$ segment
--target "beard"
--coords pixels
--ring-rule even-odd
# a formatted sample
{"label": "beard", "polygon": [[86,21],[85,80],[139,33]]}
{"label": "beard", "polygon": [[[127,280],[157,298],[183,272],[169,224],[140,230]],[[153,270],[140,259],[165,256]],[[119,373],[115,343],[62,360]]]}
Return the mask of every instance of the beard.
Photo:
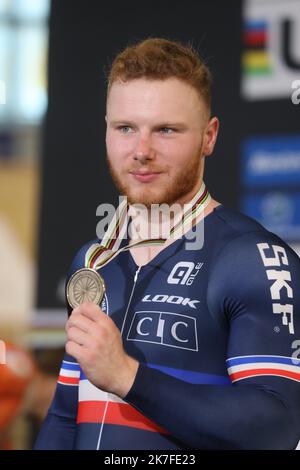
{"label": "beard", "polygon": [[200,183],[200,173],[202,157],[198,154],[181,168],[181,170],[174,174],[173,178],[169,180],[159,187],[158,183],[149,183],[131,184],[126,181],[129,171],[137,171],[144,167],[150,172],[156,172],[163,171],[163,179],[168,172],[167,169],[157,168],[153,168],[149,165],[137,162],[136,166],[133,165],[129,168],[120,173],[112,165],[108,154],[107,161],[111,177],[120,194],[126,196],[129,204],[142,204],[150,209],[152,204],[166,204],[171,205],[181,200],[193,190],[197,190]]}

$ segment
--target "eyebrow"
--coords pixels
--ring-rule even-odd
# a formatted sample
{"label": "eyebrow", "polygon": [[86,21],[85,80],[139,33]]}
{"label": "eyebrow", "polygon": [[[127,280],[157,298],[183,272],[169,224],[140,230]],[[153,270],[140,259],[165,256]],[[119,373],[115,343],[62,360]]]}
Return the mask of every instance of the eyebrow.
{"label": "eyebrow", "polygon": [[[168,127],[173,128],[171,127],[184,128],[188,127],[186,125],[186,124],[179,122],[172,122],[162,121],[162,122],[155,125],[154,128],[159,128]],[[114,125],[112,126],[118,125],[122,125],[135,126],[136,124],[128,120],[114,120],[110,122],[110,125]]]}
{"label": "eyebrow", "polygon": [[112,120],[114,121],[110,121],[110,125],[133,125],[135,124],[130,121],[126,120]]}

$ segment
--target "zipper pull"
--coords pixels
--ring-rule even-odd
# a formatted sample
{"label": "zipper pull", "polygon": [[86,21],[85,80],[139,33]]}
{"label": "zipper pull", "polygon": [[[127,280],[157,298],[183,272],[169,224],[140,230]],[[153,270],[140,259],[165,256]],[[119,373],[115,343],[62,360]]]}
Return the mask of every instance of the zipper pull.
{"label": "zipper pull", "polygon": [[139,266],[136,272],[135,273],[134,279],[134,283],[136,283],[139,272],[142,266]]}

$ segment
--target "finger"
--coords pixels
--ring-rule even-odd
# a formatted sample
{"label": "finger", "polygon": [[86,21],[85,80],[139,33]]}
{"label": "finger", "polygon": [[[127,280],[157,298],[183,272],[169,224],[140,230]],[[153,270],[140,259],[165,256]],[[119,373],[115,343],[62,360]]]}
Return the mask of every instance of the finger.
{"label": "finger", "polygon": [[76,313],[74,314],[72,313],[68,320],[66,324],[66,331],[70,330],[69,329],[69,328],[74,327],[78,328],[87,333],[89,333],[93,330],[94,322],[80,313]]}
{"label": "finger", "polygon": [[67,333],[67,337],[69,341],[72,341],[82,346],[86,346],[90,343],[90,339],[91,339],[90,335],[75,327],[70,327]]}
{"label": "finger", "polygon": [[93,303],[89,302],[90,303],[84,303],[75,308],[77,314],[78,313],[95,322],[99,321],[100,318],[107,315],[101,310],[99,306]]}
{"label": "finger", "polygon": [[81,346],[76,343],[72,341],[67,341],[65,347],[65,349],[67,353],[68,354],[74,358],[80,363],[81,362],[82,354],[82,346]]}

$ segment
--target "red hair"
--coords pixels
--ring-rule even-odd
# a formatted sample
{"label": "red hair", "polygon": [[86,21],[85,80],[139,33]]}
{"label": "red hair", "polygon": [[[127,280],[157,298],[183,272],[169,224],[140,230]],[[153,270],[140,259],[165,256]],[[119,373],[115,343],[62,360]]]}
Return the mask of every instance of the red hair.
{"label": "red hair", "polygon": [[210,71],[204,62],[195,50],[190,46],[183,45],[179,42],[172,41],[160,38],[150,38],[133,45],[129,46],[115,57],[108,76],[108,94],[113,83],[117,81],[125,82],[136,79],[143,78],[151,80],[164,80],[170,78],[177,78],[191,85],[203,99],[210,114],[211,102],[211,82],[212,80]]}

